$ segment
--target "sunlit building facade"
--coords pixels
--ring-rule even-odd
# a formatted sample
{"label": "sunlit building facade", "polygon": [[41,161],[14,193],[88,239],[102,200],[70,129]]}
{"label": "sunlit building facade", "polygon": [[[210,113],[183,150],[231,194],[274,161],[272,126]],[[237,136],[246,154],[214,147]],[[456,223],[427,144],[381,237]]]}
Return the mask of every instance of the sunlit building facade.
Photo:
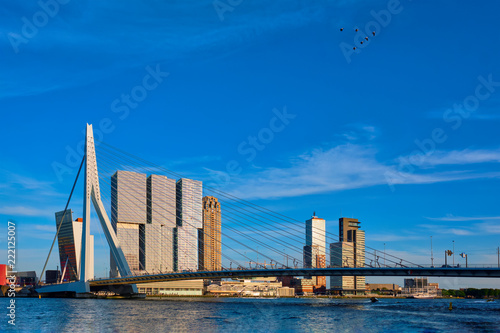
{"label": "sunlit building facade", "polygon": [[147,179],[147,224],[145,225],[144,240],[144,256],[145,270],[150,273],[174,271],[174,243],[173,238],[176,225],[176,183],[174,179],[170,179],[165,176],[159,175],[150,175]]}
{"label": "sunlit building facade", "polygon": [[[360,223],[357,219],[347,218],[339,218],[339,242],[330,244],[330,251],[331,265],[334,267],[365,267],[365,232],[360,229]],[[365,277],[361,276],[332,276],[330,279],[330,285],[331,289],[343,294],[364,294],[366,290],[365,283]]]}
{"label": "sunlit building facade", "polygon": [[[81,248],[83,224],[82,218],[79,218],[73,221],[73,212],[68,208],[65,215],[64,211],[55,212],[56,228],[62,223],[57,236],[61,269],[63,275],[62,280],[67,282],[79,280],[80,264]],[[94,240],[93,235],[90,235],[89,243],[90,253],[90,265],[88,268],[90,276],[94,276]]]}
{"label": "sunlit building facade", "polygon": [[178,180],[176,185],[177,207],[177,225],[175,229],[175,268],[180,271],[189,270],[197,270],[199,263],[199,249],[198,247],[199,241],[198,237],[199,233],[199,229],[203,228],[202,203],[202,182],[189,179],[183,178]]}
{"label": "sunlit building facade", "polygon": [[[306,220],[306,244],[304,247],[304,266],[307,268],[326,268],[326,233],[325,220],[317,217],[314,213],[310,220]],[[326,278],[323,276],[311,277],[315,286],[326,287]]]}
{"label": "sunlit building facade", "polygon": [[207,271],[217,271],[221,270],[221,207],[218,199],[212,196],[207,196],[202,199],[203,207],[203,227],[199,233],[199,269]]}
{"label": "sunlit building facade", "polygon": [[[138,274],[145,269],[144,247],[144,241],[145,225],[147,221],[147,195],[146,174],[127,171],[117,171],[111,178],[111,222],[116,234],[119,243],[129,266],[133,274]],[[118,276],[118,271],[113,256],[110,254],[110,264],[111,270],[110,275],[114,277]]]}
{"label": "sunlit building facade", "polygon": [[[174,228],[176,228],[176,181],[161,175],[150,175],[149,177],[145,174],[126,171],[117,171],[112,177],[111,184],[112,202],[112,224],[116,232],[119,243],[131,270],[133,274],[168,272],[174,270]],[[111,255],[111,276],[118,276],[118,274],[114,260]]]}

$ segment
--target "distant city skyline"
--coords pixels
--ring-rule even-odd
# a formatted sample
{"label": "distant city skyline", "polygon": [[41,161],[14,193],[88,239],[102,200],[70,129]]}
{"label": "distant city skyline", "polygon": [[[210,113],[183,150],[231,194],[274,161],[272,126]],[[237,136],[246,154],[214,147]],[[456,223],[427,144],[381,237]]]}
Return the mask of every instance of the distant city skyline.
{"label": "distant city skyline", "polygon": [[[435,266],[444,265],[444,250],[467,253],[469,265],[497,264],[500,217],[497,195],[500,182],[500,145],[498,133],[500,90],[498,19],[499,2],[466,3],[403,1],[389,12],[387,1],[265,2],[244,2],[221,15],[210,5],[192,1],[143,3],[139,1],[86,3],[68,1],[28,38],[26,23],[43,10],[37,2],[5,3],[1,14],[2,82],[0,101],[4,125],[0,134],[0,220],[16,219],[19,231],[18,269],[41,271],[55,233],[54,213],[63,210],[83,154],[82,135],[86,122],[94,125],[96,142],[103,141],[173,171],[186,178],[193,179],[302,222],[314,209],[325,221],[326,231],[337,231],[339,217],[357,217],[369,236],[365,245],[422,264],[431,265],[431,235]],[[95,236],[96,276],[110,271],[104,237],[97,222],[91,226]],[[472,286],[499,287],[500,282],[486,279],[442,279],[437,280],[444,289]],[[71,203],[75,216],[82,216],[82,191],[79,183]],[[358,39],[372,21],[378,24],[377,33],[361,46]],[[367,278],[367,282],[391,282],[403,285],[400,278]],[[60,259],[52,256],[48,268],[60,267]],[[466,260],[455,255],[455,262],[464,265]],[[7,257],[5,246],[0,255]]]}

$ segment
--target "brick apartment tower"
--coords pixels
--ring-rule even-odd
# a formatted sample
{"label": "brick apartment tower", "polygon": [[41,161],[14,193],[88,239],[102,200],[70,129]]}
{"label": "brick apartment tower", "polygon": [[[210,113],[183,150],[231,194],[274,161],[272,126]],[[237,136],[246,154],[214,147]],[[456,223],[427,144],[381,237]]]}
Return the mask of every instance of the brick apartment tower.
{"label": "brick apartment tower", "polygon": [[209,271],[217,271],[221,270],[221,207],[218,199],[212,196],[205,196],[202,201],[203,203],[203,227],[199,232],[199,247],[200,251],[199,260],[199,269]]}

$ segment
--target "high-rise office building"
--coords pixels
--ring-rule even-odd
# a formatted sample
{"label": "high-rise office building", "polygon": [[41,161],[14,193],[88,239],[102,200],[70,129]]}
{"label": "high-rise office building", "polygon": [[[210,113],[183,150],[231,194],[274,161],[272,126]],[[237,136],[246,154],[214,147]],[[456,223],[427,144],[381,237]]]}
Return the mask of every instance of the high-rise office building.
{"label": "high-rise office building", "polygon": [[176,251],[175,264],[175,268],[180,271],[187,270],[197,270],[199,262],[198,236],[199,230],[203,227],[202,212],[202,182],[184,178],[178,180],[176,185],[177,205],[177,226],[175,230],[175,247]]}
{"label": "high-rise office building", "polygon": [[176,225],[176,181],[160,175],[150,175],[147,179],[147,224],[145,225],[144,242],[144,256],[145,270],[150,273],[155,272],[162,272],[173,271],[174,267],[174,245],[173,236]]}
{"label": "high-rise office building", "polygon": [[[81,248],[83,224],[82,225],[83,220],[79,218],[73,221],[73,212],[68,208],[65,215],[64,211],[56,212],[55,215],[57,229],[62,222],[58,235],[58,242],[61,270],[64,274],[63,279],[65,281],[77,281],[79,279]],[[94,252],[93,235],[90,235],[89,243],[90,251],[90,267],[88,267],[90,276],[94,276]]]}
{"label": "high-rise office building", "polygon": [[[364,231],[360,229],[360,223],[357,219],[347,218],[339,218],[339,242],[330,244],[330,251],[331,265],[335,267],[365,267],[365,235]],[[359,276],[355,277],[351,276],[332,276],[330,279],[330,285],[331,289],[336,290],[344,294],[365,294],[365,276]]]}
{"label": "high-rise office building", "polygon": [[[111,222],[116,234],[119,243],[132,273],[136,274],[145,269],[145,259],[143,255],[144,251],[145,228],[144,226],[147,222],[147,195],[146,174],[127,171],[117,171],[111,178]],[[110,255],[111,276],[114,277],[118,276],[118,271],[113,256]]]}
{"label": "high-rise office building", "polygon": [[[307,268],[326,268],[326,237],[325,220],[317,217],[314,213],[310,220],[306,220],[306,244],[304,247],[304,266]],[[313,283],[317,286],[322,286],[326,287],[326,278],[322,275],[317,277],[312,277]]]}
{"label": "high-rise office building", "polygon": [[[111,184],[112,210],[112,224],[116,232],[119,243],[131,270],[135,274],[143,272],[154,273],[172,271],[174,267],[174,229],[176,225],[176,181],[160,175],[150,175],[148,178],[146,174],[126,171],[117,171],[112,177]],[[111,276],[118,276],[118,271],[111,255]]]}
{"label": "high-rise office building", "polygon": [[199,269],[207,271],[217,271],[221,270],[221,207],[218,199],[212,196],[205,196],[203,199],[203,227],[199,232]]}

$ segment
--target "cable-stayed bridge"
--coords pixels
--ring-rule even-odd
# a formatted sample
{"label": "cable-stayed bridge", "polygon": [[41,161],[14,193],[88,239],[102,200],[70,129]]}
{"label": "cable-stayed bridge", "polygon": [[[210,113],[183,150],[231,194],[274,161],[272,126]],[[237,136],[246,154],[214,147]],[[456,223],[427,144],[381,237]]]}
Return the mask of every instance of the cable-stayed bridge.
{"label": "cable-stayed bridge", "polygon": [[410,277],[414,276],[463,277],[500,277],[500,270],[497,268],[432,268],[418,267],[414,268],[398,267],[386,267],[382,268],[364,267],[337,267],[333,268],[291,268],[269,269],[247,269],[220,271],[204,271],[173,273],[133,276],[120,278],[108,278],[98,279],[90,281],[90,286],[98,286],[128,284],[183,280],[200,279],[240,278],[265,277],[304,276],[308,277],[313,276],[399,276]]}
{"label": "cable-stayed bridge", "polygon": [[[73,271],[76,281],[37,287],[37,291],[42,294],[59,293],[72,293],[82,295],[111,287],[125,295],[137,294],[136,284],[153,282],[200,279],[302,276],[408,276],[491,277],[500,277],[500,267],[425,267],[382,251],[366,246],[363,241],[352,239],[348,242],[342,242],[340,253],[336,247],[342,237],[312,224],[308,232],[310,244],[317,244],[309,248],[309,258],[305,256],[304,237],[305,233],[304,222],[286,216],[238,198],[233,195],[188,179],[163,167],[144,160],[102,142],[96,148],[91,125],[87,125],[85,153],[61,220],[65,217],[80,174],[84,174],[83,216],[80,253],[76,253],[77,261],[61,258],[61,266],[64,278],[66,271]],[[91,205],[93,206],[109,248],[112,277],[96,278],[93,274],[93,255],[90,238]],[[218,199],[203,201],[203,205],[221,204],[217,208],[222,217],[218,222],[220,231],[204,227],[201,206],[202,196]],[[42,277],[63,222],[59,225],[41,275]],[[333,244],[329,249],[326,244]]]}

